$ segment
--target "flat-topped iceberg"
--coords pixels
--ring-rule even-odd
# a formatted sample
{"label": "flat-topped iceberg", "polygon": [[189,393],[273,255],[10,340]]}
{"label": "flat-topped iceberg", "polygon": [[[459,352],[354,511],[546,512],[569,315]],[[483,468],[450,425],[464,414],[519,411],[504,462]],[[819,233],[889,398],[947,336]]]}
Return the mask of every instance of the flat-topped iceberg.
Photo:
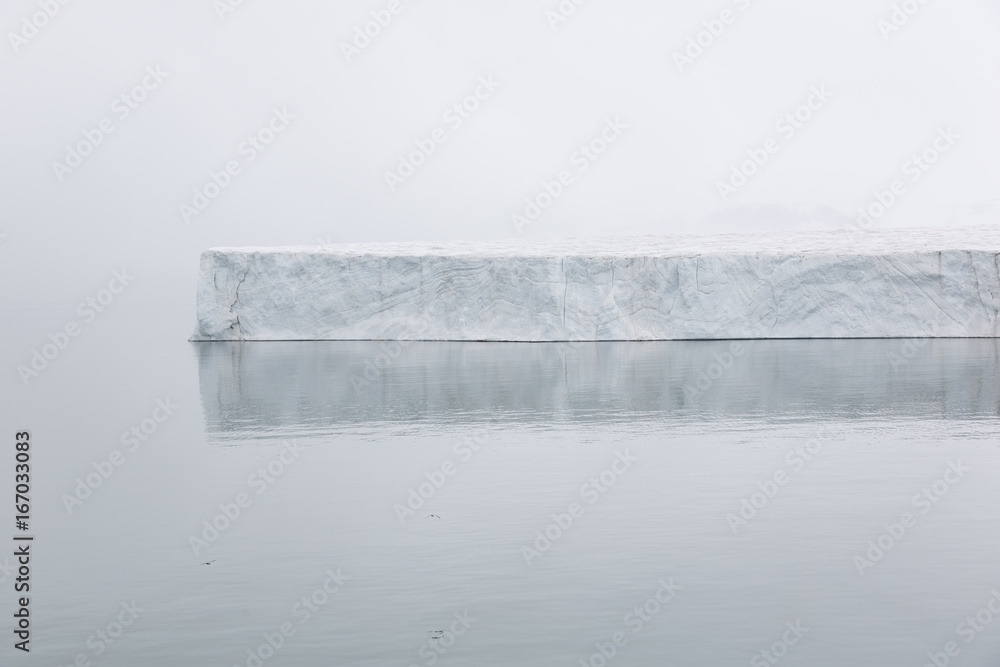
{"label": "flat-topped iceberg", "polygon": [[217,248],[203,252],[197,295],[197,328],[191,340],[368,340],[393,339],[513,341],[910,337],[997,337],[1000,302],[1000,232],[988,227],[959,230],[929,229],[775,232],[694,237],[642,237],[490,242],[345,244],[329,246]]}

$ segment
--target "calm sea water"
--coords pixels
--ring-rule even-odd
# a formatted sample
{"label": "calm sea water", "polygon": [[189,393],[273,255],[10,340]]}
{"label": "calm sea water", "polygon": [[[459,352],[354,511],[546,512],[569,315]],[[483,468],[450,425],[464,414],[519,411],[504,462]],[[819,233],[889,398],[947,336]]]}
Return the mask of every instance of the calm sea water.
{"label": "calm sea water", "polygon": [[[2,386],[4,434],[30,428],[33,438],[32,652],[27,657],[12,649],[13,578],[0,571],[0,610],[6,619],[0,664],[67,665],[82,655],[94,665],[581,665],[838,665],[1000,665],[1000,343],[990,340],[751,341],[556,344],[413,343],[404,347],[369,342],[200,344],[186,342],[187,329],[159,324],[190,315],[151,309],[142,316],[110,313],[74,340],[26,387],[15,372],[62,322],[58,314],[22,313],[22,325],[1,332],[9,370]],[[95,488],[76,491],[117,449],[121,463]],[[6,448],[0,491],[13,498],[13,448]]]}

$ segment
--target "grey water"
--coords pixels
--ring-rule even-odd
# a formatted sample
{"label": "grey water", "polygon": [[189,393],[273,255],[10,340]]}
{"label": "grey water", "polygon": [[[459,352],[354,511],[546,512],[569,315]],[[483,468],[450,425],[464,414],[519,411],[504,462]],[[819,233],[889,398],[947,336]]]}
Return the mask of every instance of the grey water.
{"label": "grey water", "polygon": [[[28,387],[12,372],[2,385],[4,434],[31,429],[35,470],[32,653],[22,657],[4,645],[0,664],[69,665],[81,657],[95,665],[611,665],[1000,665],[1000,344],[993,340],[809,340],[538,344],[412,342],[188,343],[176,327],[157,328],[162,313],[151,309],[144,321],[103,321],[71,344]],[[1,333],[13,369],[60,322],[39,318]],[[0,606],[9,627],[14,601],[11,576],[2,571]],[[117,449],[123,460],[95,489],[85,485]],[[0,490],[12,498],[12,461],[8,461]]]}

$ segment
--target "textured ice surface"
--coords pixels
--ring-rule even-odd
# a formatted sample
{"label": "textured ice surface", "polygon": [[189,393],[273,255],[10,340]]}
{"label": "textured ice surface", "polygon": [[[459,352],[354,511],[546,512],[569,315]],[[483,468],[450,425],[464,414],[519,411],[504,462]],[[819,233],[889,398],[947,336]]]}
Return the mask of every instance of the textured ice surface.
{"label": "textured ice surface", "polygon": [[519,341],[859,337],[997,337],[1000,302],[1000,231],[985,227],[956,230],[927,229],[779,232],[692,237],[645,237],[433,244],[395,243],[259,248],[214,248],[203,253],[197,296],[198,325],[192,340],[252,340],[393,339]]}

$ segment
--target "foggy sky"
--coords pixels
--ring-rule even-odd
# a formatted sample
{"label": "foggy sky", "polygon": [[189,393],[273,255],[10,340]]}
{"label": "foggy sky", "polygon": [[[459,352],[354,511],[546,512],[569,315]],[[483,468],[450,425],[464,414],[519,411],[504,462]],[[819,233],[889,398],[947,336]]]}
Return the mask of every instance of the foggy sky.
{"label": "foggy sky", "polygon": [[[660,2],[649,0],[587,0],[563,21],[552,23],[560,1],[400,0],[394,15],[388,0],[319,2],[246,0],[223,14],[212,0],[174,0],[167,2],[13,0],[0,7],[0,202],[0,271],[11,288],[0,293],[0,308],[43,304],[72,313],[78,301],[102,288],[123,267],[136,276],[133,299],[193,305],[199,253],[208,247],[374,241],[535,238],[848,226],[896,178],[905,188],[876,225],[890,227],[992,223],[999,213],[1000,2],[981,0],[894,4],[920,7],[899,29],[888,33],[894,1],[862,0],[822,3],[783,0]],[[573,180],[520,235],[511,219],[565,170]],[[717,185],[770,138],[779,148],[724,202]],[[392,192],[384,175],[436,132],[445,140]],[[181,208],[231,163],[240,169],[202,212],[185,222]],[[679,69],[676,57],[726,9],[730,21],[696,59]],[[831,94],[790,137],[776,124],[820,89]],[[69,172],[53,166],[104,122],[112,130]],[[582,171],[579,148],[599,136],[609,120],[625,129]],[[910,161],[949,129],[955,142],[917,176]],[[392,16],[364,48],[344,55],[366,23]],[[484,98],[460,125],[448,111],[478,90]],[[27,39],[23,22],[45,9],[59,11]],[[285,123],[263,150],[252,149],[247,137]],[[120,99],[145,80],[150,85],[130,107]],[[487,96],[481,80],[497,83]]]}

